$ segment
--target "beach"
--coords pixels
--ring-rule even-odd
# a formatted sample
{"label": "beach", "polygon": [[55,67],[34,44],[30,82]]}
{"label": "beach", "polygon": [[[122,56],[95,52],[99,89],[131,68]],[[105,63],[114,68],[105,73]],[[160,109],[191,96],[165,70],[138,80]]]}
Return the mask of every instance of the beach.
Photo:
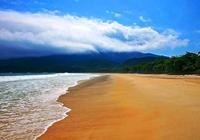
{"label": "beach", "polygon": [[200,77],[196,76],[147,75],[133,74],[106,74],[108,75],[99,77],[86,81],[80,82],[77,86],[70,88],[68,93],[61,96],[58,101],[62,103],[67,107],[71,109],[71,111],[67,113],[68,117],[53,124],[42,136],[37,139],[42,140],[118,140],[147,140],[195,140],[200,139]]}

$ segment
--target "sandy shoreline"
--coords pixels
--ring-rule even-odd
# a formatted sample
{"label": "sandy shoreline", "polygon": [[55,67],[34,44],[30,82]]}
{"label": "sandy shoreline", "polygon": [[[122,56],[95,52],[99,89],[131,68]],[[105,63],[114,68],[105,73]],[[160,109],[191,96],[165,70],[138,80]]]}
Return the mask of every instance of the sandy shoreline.
{"label": "sandy shoreline", "polygon": [[73,110],[68,113],[68,117],[56,123],[48,129],[46,133],[38,139],[54,140],[56,139],[79,140],[87,140],[91,139],[98,140],[112,139],[117,140],[148,139],[164,139],[168,140],[170,139],[193,140],[200,139],[200,78],[196,76],[185,76],[147,75],[114,74],[97,78],[84,82],[75,87],[69,89],[69,93],[62,96],[58,100]]}

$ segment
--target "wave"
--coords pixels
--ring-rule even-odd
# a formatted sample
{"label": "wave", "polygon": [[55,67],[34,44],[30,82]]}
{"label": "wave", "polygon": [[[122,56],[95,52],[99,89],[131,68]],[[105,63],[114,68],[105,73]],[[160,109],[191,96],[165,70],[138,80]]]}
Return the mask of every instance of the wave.
{"label": "wave", "polygon": [[34,73],[34,75],[30,74],[24,75],[11,75],[13,76],[9,75],[10,76],[5,75],[1,75],[0,78],[0,82],[7,82],[14,81],[27,80],[42,79],[54,77],[62,75],[71,75],[68,73],[56,73],[54,74],[39,74],[35,75]]}
{"label": "wave", "polygon": [[79,80],[86,80],[100,75],[95,74],[87,74],[57,73],[54,74],[27,75],[0,76],[0,115],[0,127],[1,129],[0,136],[8,140],[12,140],[13,138],[20,139],[24,139],[31,140],[35,139],[41,135],[46,132],[47,128],[54,123],[67,117],[67,113],[71,110],[60,103],[56,101],[61,95],[65,94],[69,87],[77,86]]}

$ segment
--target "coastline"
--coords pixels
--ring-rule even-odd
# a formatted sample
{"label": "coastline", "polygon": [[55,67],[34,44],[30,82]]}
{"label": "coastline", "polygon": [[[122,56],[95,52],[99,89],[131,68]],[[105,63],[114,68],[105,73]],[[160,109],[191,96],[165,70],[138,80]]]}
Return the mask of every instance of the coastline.
{"label": "coastline", "polygon": [[104,77],[104,75],[95,75],[97,76],[93,76],[89,78],[84,80],[80,80],[74,83],[75,84],[71,86],[66,89],[66,91],[57,98],[56,101],[59,105],[66,108],[67,109],[64,113],[63,111],[63,117],[50,123],[48,126],[46,126],[44,131],[33,139],[36,140],[46,133],[46,132],[50,126],[51,127],[53,124],[54,126],[54,123],[58,122],[68,117],[68,114],[66,114],[72,110],[63,104],[65,103],[60,102],[59,99],[66,94],[68,94],[68,93],[72,87],[73,88],[78,87],[79,85],[84,83],[88,81],[90,81],[97,78],[97,79],[101,77]]}
{"label": "coastline", "polygon": [[[196,132],[185,132],[192,128],[200,129],[190,118],[196,118],[195,123],[200,123],[197,119],[200,119],[199,111],[200,111],[197,100],[200,99],[197,94],[200,90],[198,86],[200,85],[200,80],[198,76],[187,76],[149,75],[127,74],[106,74],[108,75],[94,78],[87,80],[79,81],[77,85],[68,89],[68,93],[60,96],[57,100],[73,110],[67,113],[68,116],[49,127],[45,133],[37,138],[40,139],[91,139],[125,139],[123,138],[130,139],[135,138],[141,139],[145,138],[152,139],[166,139],[171,137],[182,138],[200,137]],[[178,126],[174,131],[170,131],[171,127],[166,123],[172,123],[174,120],[178,121],[176,117],[171,113],[176,113],[177,109],[178,111],[177,115],[182,115],[186,113],[193,113],[195,109],[195,116],[187,115],[182,118],[182,122],[178,123],[185,123],[189,117],[188,127],[184,129]],[[156,94],[150,91],[155,89],[157,93],[166,90],[166,94],[162,92],[161,95],[154,95]],[[181,91],[186,95],[180,95],[173,91],[173,88]],[[187,106],[189,101],[193,108],[179,108]],[[139,93],[142,95],[132,95],[129,93],[134,91]],[[125,124],[119,123],[120,119],[117,118],[120,116]],[[172,89],[163,89],[166,85],[166,88],[171,86]],[[151,95],[146,95],[148,89]],[[188,97],[195,102],[191,103]],[[191,90],[193,95],[188,95]],[[144,85],[150,82],[153,82],[148,85]],[[159,85],[154,87],[154,83]],[[172,84],[181,84],[177,86]],[[182,89],[179,89],[183,83]],[[167,109],[166,111],[162,111],[162,109]],[[121,93],[126,94],[124,97]],[[163,86],[160,88],[156,87],[158,86]],[[194,86],[194,90],[190,88]],[[167,94],[175,94],[173,96]],[[179,100],[176,96],[180,96]],[[109,120],[110,116],[113,120]],[[196,107],[192,104],[197,104]],[[129,118],[130,115],[134,118]],[[117,94],[114,92],[121,92]],[[122,133],[120,135],[116,132]],[[167,117],[170,117],[169,121]],[[177,129],[181,129],[181,132]],[[158,100],[154,99],[158,98]]]}

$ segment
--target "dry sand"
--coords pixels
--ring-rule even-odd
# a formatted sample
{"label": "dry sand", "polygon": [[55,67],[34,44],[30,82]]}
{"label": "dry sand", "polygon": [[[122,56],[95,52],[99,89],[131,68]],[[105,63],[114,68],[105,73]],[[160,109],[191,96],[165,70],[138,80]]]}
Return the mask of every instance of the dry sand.
{"label": "dry sand", "polygon": [[69,93],[60,97],[59,101],[62,102],[66,106],[72,109],[72,111],[68,113],[69,116],[63,120],[56,123],[48,129],[46,133],[39,138],[43,140],[124,140],[200,140],[200,78],[193,76],[177,76],[155,75],[111,74],[113,75],[106,76],[85,82],[82,83],[74,88],[71,88]]}

